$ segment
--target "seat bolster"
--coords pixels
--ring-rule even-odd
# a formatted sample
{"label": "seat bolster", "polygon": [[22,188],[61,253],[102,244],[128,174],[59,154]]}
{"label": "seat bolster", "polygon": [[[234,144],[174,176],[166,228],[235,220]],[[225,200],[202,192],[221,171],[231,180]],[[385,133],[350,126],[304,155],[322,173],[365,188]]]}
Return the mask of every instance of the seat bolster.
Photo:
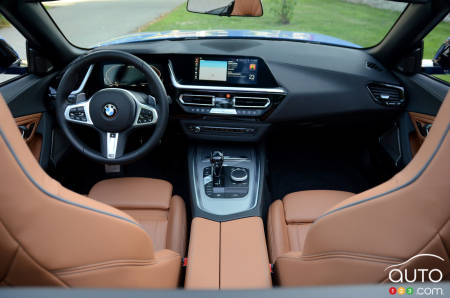
{"label": "seat bolster", "polygon": [[181,266],[181,257],[176,253],[169,250],[162,250],[155,253],[155,258],[147,261],[120,260],[106,264],[100,264],[76,268],[59,272],[56,272],[56,276],[66,284],[71,287],[82,287],[111,288],[111,286],[118,288],[175,288],[178,286]]}
{"label": "seat bolster", "polygon": [[187,223],[186,214],[186,210],[184,200],[179,196],[173,196],[170,202],[170,206],[168,218],[168,222],[166,242],[166,248],[176,252],[182,257],[185,257],[186,246]]}
{"label": "seat bolster", "polygon": [[283,200],[286,219],[287,224],[296,223],[311,223],[331,208],[346,199],[354,195],[354,193],[342,191],[320,190],[311,190],[309,191],[302,191],[289,194],[285,196]]}
{"label": "seat bolster", "polygon": [[328,254],[312,256],[306,256],[301,252],[290,252],[280,256],[277,260],[275,266],[275,276],[280,286],[285,287],[312,286],[324,285],[355,284],[373,283],[381,281],[385,275],[384,269],[391,264],[376,259],[354,256],[349,256],[338,254]]}
{"label": "seat bolster", "polygon": [[267,228],[269,252],[270,261],[272,264],[276,262],[277,257],[281,255],[290,251],[290,247],[288,234],[288,230],[285,218],[285,214],[283,204],[281,200],[275,200],[271,205],[268,212],[268,217]]}
{"label": "seat bolster", "polygon": [[165,210],[169,209],[169,205],[172,197],[172,185],[168,182],[163,180],[147,178],[117,178],[100,181],[93,186],[89,193],[89,197],[120,209],[160,209]]}

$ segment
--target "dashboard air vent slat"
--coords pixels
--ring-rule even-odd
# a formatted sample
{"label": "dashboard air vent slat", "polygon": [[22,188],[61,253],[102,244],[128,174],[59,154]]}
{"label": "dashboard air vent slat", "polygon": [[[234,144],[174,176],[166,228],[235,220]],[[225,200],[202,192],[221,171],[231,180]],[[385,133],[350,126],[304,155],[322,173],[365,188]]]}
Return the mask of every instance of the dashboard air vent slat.
{"label": "dashboard air vent slat", "polygon": [[404,91],[403,87],[398,86],[389,84],[379,83],[371,83],[367,86],[373,98],[377,103],[382,104],[388,106],[398,106],[402,105],[405,101]]}
{"label": "dashboard air vent slat", "polygon": [[199,95],[185,94],[181,94],[179,98],[180,102],[185,105],[207,106],[214,106],[214,96],[210,95]]}
{"label": "dashboard air vent slat", "polygon": [[366,63],[366,67],[370,69],[372,69],[380,72],[384,71],[382,70],[384,69],[377,64],[375,62],[367,61]]}
{"label": "dashboard air vent slat", "polygon": [[233,102],[233,106],[237,108],[261,108],[259,109],[267,108],[270,104],[270,100],[269,98],[251,97],[234,97]]}

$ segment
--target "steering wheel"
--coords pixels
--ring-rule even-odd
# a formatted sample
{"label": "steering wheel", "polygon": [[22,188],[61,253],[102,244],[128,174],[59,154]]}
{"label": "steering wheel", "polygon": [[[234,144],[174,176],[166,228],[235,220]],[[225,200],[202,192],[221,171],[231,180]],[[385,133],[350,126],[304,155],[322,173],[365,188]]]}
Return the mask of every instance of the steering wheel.
{"label": "steering wheel", "polygon": [[[68,66],[60,82],[56,95],[56,107],[57,119],[62,130],[72,145],[84,155],[100,163],[118,165],[132,162],[142,157],[154,148],[164,134],[167,125],[169,114],[169,105],[166,91],[162,82],[151,66],[141,59],[131,54],[125,52],[112,50],[99,50],[79,57]],[[121,63],[133,66],[144,74],[152,95],[128,90],[121,88],[105,88],[97,91],[89,99],[71,104],[67,103],[71,93],[76,87],[80,74],[92,65],[103,62]],[[99,132],[101,143],[101,152],[89,148],[73,131],[69,123],[91,127]],[[124,153],[128,136],[135,129],[147,126],[154,126],[154,131],[150,138],[135,151]]]}

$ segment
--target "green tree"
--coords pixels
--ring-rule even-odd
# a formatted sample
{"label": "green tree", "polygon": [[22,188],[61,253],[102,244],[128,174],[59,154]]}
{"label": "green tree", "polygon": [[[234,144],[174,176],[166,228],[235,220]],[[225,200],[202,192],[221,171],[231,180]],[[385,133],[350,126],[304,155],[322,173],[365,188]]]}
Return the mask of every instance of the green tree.
{"label": "green tree", "polygon": [[293,15],[294,11],[296,5],[298,0],[273,0],[272,3],[273,8],[275,12],[279,19],[279,22],[283,24],[289,24]]}

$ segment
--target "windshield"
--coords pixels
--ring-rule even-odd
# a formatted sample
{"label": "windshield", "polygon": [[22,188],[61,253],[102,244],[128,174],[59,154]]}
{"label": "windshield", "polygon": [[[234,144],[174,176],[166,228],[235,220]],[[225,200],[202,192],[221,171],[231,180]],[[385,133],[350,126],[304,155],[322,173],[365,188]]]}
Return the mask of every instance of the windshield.
{"label": "windshield", "polygon": [[59,0],[61,1],[43,2],[44,6],[69,41],[78,47],[89,48],[102,44],[166,38],[201,37],[214,36],[276,38],[328,43],[354,47],[370,47],[380,42],[393,25],[405,7],[405,3],[377,0],[262,0],[264,15],[260,17],[225,17],[192,13],[186,10],[186,1],[180,0]]}

